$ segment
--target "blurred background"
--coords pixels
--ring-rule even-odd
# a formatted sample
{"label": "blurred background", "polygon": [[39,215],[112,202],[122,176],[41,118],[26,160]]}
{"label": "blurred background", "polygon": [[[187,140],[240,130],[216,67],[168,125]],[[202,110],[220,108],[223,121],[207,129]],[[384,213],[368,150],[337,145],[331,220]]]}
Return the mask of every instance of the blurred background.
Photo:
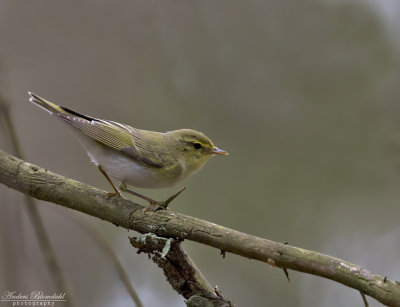
{"label": "blurred background", "polygon": [[[29,102],[27,91],[31,91],[59,104],[85,114],[129,124],[138,128],[161,131],[190,128],[202,131],[231,155],[227,158],[215,157],[201,171],[186,182],[187,190],[171,204],[173,210],[265,238],[324,253],[350,261],[391,279],[400,280],[400,175],[400,2],[393,0],[349,1],[307,0],[294,2],[280,1],[107,1],[1,0],[0,8],[0,96],[7,101],[26,160],[63,175],[108,190],[108,183],[90,161],[68,128]],[[183,298],[173,291],[159,268],[130,246],[128,237],[135,234],[103,221],[48,203],[37,203],[70,291],[67,295],[78,306],[128,306],[132,303],[111,262],[76,221],[76,217],[102,233],[129,273],[129,277],[145,306],[185,306]],[[183,245],[210,283],[218,286],[227,297],[240,306],[363,306],[360,294],[356,291],[322,278],[290,271],[291,283],[287,282],[282,270],[271,268],[266,264],[229,254],[223,260],[216,249],[186,241]],[[0,185],[0,292],[13,289],[24,293],[34,290],[61,291],[56,289],[19,193]],[[166,198],[174,190],[137,190],[155,198]],[[5,130],[0,131],[0,149],[12,152]],[[369,297],[370,306],[381,305]]]}

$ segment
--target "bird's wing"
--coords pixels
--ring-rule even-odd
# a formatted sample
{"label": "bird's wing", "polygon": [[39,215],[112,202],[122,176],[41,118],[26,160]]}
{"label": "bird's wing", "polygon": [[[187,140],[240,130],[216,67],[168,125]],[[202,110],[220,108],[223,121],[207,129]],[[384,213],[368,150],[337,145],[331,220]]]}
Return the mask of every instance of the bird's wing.
{"label": "bird's wing", "polygon": [[64,107],[60,106],[60,108],[65,112],[56,114],[64,120],[83,133],[97,141],[113,149],[126,154],[133,159],[153,167],[160,168],[164,166],[164,161],[153,151],[151,146],[142,139],[138,130],[132,127],[111,121],[98,119],[77,113]]}

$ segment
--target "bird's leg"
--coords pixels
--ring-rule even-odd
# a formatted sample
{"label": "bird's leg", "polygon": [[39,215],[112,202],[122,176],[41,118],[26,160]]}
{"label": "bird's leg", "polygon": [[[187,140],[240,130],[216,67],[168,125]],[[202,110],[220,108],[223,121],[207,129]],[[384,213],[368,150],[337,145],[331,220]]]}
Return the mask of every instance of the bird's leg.
{"label": "bird's leg", "polygon": [[180,190],[171,196],[166,200],[164,201],[160,201],[154,200],[148,197],[131,190],[127,188],[127,187],[126,183],[120,183],[122,184],[118,187],[122,190],[121,191],[129,193],[145,200],[149,202],[149,204],[144,210],[144,212],[151,211],[156,211],[162,209],[168,209],[169,202],[170,204],[172,200],[173,200],[187,188],[185,187],[181,188]]}
{"label": "bird's leg", "polygon": [[147,197],[143,195],[131,190],[127,188],[127,184],[123,182],[119,185],[119,187],[121,190],[122,191],[133,195],[143,199],[147,201],[151,204],[155,203],[159,203],[157,201]]}
{"label": "bird's leg", "polygon": [[125,198],[116,187],[111,180],[107,174],[102,168],[99,164],[98,167],[99,171],[103,174],[109,183],[110,183],[113,188],[115,192],[108,192],[106,195],[106,197],[107,199],[114,196],[118,196],[124,198]]}
{"label": "bird's leg", "polygon": [[[157,202],[156,206],[157,205],[159,206],[163,209],[168,209],[168,207],[169,203],[170,203],[186,189],[186,187],[182,187],[182,188],[172,195],[166,200],[165,201]],[[147,209],[149,207],[148,205]],[[150,208],[149,209],[150,211]]]}

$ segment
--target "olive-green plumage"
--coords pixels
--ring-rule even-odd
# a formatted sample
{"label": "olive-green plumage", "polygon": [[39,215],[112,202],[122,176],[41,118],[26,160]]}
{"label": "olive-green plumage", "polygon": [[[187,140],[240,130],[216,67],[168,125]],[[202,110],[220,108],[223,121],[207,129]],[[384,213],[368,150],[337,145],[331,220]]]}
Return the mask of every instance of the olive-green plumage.
{"label": "olive-green plumage", "polygon": [[160,188],[173,186],[200,169],[212,155],[228,155],[226,152],[215,147],[211,140],[202,133],[194,130],[186,129],[176,130],[163,133],[137,129],[127,125],[108,120],[104,120],[80,114],[65,107],[59,106],[30,92],[30,102],[44,109],[74,128],[81,143],[85,148],[93,163],[97,165],[102,172],[120,181],[124,185],[129,185],[147,188]]}

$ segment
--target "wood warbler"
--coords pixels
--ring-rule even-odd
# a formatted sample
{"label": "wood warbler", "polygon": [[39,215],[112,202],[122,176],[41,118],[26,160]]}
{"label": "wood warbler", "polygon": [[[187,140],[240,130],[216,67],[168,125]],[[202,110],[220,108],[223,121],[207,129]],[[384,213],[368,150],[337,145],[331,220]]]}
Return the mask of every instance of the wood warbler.
{"label": "wood warbler", "polygon": [[127,185],[144,188],[159,188],[172,187],[200,169],[212,155],[229,155],[226,151],[216,148],[212,141],[202,133],[194,130],[186,129],[175,130],[163,133],[138,129],[127,125],[112,121],[99,119],[89,116],[80,114],[65,107],[59,106],[30,92],[29,93],[31,102],[42,108],[63,121],[73,128],[81,144],[86,150],[91,160],[95,164],[111,185],[115,192],[107,193],[107,197],[116,196],[123,197],[110,178],[114,178],[121,182],[119,187],[122,191],[130,193],[148,201],[151,206],[156,205],[166,208],[170,202],[184,190],[183,188],[163,202],[157,201],[128,189]]}

